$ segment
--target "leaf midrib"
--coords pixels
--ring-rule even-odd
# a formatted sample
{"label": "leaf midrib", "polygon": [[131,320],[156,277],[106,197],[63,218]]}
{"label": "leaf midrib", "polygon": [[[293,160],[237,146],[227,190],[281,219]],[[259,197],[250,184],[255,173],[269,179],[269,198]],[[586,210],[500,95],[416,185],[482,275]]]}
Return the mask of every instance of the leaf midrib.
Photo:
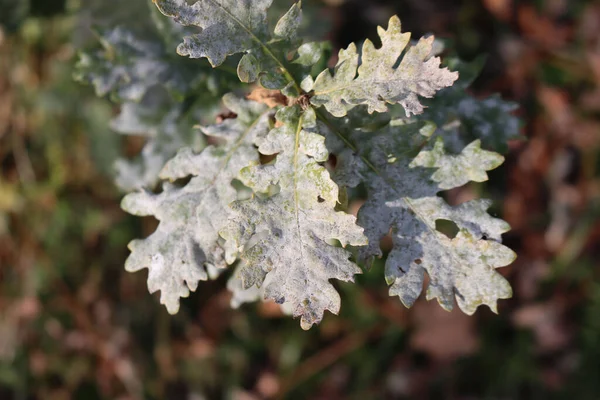
{"label": "leaf midrib", "polygon": [[[304,256],[304,246],[302,238],[302,233],[299,210],[300,211],[299,199],[298,178],[298,164],[299,154],[300,136],[302,132],[302,128],[304,119],[304,112],[300,117],[298,121],[298,125],[296,129],[295,136],[294,154],[293,161],[293,183],[294,201],[295,209],[296,225],[298,232],[298,236],[300,243],[299,250],[300,248],[300,256],[303,264],[305,259]],[[304,264],[303,267],[307,267]]]}
{"label": "leaf midrib", "polygon": [[220,4],[214,0],[207,0],[219,8],[225,13],[248,34],[254,42],[256,42],[269,57],[274,60],[281,70],[288,81],[288,82],[293,83],[295,88],[299,91],[301,90],[298,83],[284,65],[275,55],[269,46],[266,44],[259,38],[240,20],[227,9]]}

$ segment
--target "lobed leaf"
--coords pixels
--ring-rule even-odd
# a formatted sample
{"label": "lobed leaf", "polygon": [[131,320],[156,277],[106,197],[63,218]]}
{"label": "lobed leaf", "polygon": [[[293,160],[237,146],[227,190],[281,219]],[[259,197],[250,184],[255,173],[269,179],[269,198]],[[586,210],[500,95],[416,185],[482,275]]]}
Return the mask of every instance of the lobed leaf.
{"label": "lobed leaf", "polygon": [[[514,262],[515,255],[512,251],[498,242],[501,234],[509,230],[508,224],[489,216],[486,212],[491,203],[484,200],[475,200],[452,208],[437,196],[417,199],[405,199],[386,205],[393,216],[391,227],[394,246],[386,261],[386,281],[391,284],[390,295],[397,295],[406,307],[412,306],[420,294],[424,284],[425,272],[429,277],[427,300],[435,298],[444,309],[452,310],[455,298],[462,311],[470,315],[474,313],[479,305],[486,304],[497,313],[497,300],[511,297],[512,293],[509,283],[494,269]],[[453,239],[435,229],[437,220],[451,220],[459,227],[459,232]]]}
{"label": "lobed leaf", "polygon": [[349,110],[358,105],[367,105],[369,113],[387,111],[387,104],[401,104],[407,116],[423,113],[424,107],[419,100],[419,96],[429,98],[441,89],[451,86],[458,77],[457,73],[451,72],[446,68],[440,68],[440,59],[432,56],[434,37],[422,38],[416,45],[406,48],[410,40],[410,34],[401,32],[400,20],[396,17],[391,17],[387,31],[379,26],[378,32],[382,42],[381,48],[377,49],[370,40],[365,41],[360,55],[355,44],[339,52],[339,59],[333,75],[326,69],[317,78],[312,88],[313,93],[312,102],[315,106],[325,106],[328,112],[337,117],[344,117]]}
{"label": "lobed leaf", "polygon": [[[325,309],[337,314],[340,307],[340,296],[328,280],[353,281],[354,275],[362,271],[349,260],[350,252],[332,244],[331,240],[338,240],[343,246],[367,244],[362,228],[358,227],[353,216],[334,210],[338,199],[338,187],[331,179],[328,172],[320,163],[327,161],[328,152],[324,144],[324,137],[316,132],[315,116],[311,109],[303,113],[297,105],[279,110],[276,117],[281,126],[271,131],[260,143],[259,152],[268,155],[277,155],[274,164],[250,166],[244,169],[241,175],[242,182],[259,194],[250,200],[236,202],[232,205],[236,214],[232,222],[221,234],[226,239],[230,261],[240,255],[245,265],[240,272],[243,288],[264,285],[264,297],[290,307],[294,316],[301,317],[301,326],[305,330],[322,320]],[[274,185],[279,189],[278,193],[271,195]]]}
{"label": "lobed leaf", "polygon": [[[500,243],[501,235],[510,228],[504,221],[490,217],[486,212],[490,205],[490,201],[476,200],[453,208],[436,194],[445,186],[454,186],[460,178],[443,163],[461,165],[467,170],[478,171],[474,174],[479,180],[486,171],[497,166],[497,156],[488,155],[496,161],[480,164],[480,159],[472,154],[477,145],[455,158],[445,155],[441,141],[437,141],[438,155],[422,150],[436,128],[426,123],[405,124],[401,122],[393,122],[373,132],[366,132],[351,129],[360,118],[354,117],[354,123],[349,124],[349,117],[345,121],[348,125],[337,125],[330,119],[325,119],[329,128],[328,146],[339,151],[336,176],[338,183],[355,186],[362,181],[367,187],[368,197],[358,214],[358,223],[364,228],[370,244],[359,251],[364,262],[382,254],[379,244],[382,238],[391,232],[394,247],[386,259],[386,280],[391,285],[390,294],[399,296],[403,303],[409,308],[422,292],[426,273],[429,277],[427,299],[436,298],[445,309],[452,309],[455,300],[464,312],[472,314],[479,304],[485,304],[495,311],[497,300],[510,297],[511,291],[507,281],[494,270],[515,260],[515,254]],[[451,239],[435,228],[438,220],[452,220],[459,229],[458,235]],[[348,143],[362,143],[359,150],[348,148]]]}
{"label": "lobed leaf", "polygon": [[185,0],[152,0],[162,13],[175,19],[175,21],[185,26],[196,26],[202,28],[201,32],[192,36],[187,36],[177,50],[180,55],[196,58],[206,57],[213,66],[220,66],[228,56],[260,48],[262,44],[267,42],[269,38],[267,27],[267,9],[271,6],[272,0],[200,0],[191,5]]}
{"label": "lobed leaf", "polygon": [[224,98],[225,103],[238,117],[234,119],[228,119],[219,125],[203,128],[203,132],[224,142],[221,146],[211,145],[198,155],[189,148],[184,148],[165,166],[160,175],[163,179],[174,181],[191,176],[191,181],[181,188],[168,182],[164,184],[162,193],[156,195],[145,190],[127,195],[122,202],[123,210],[139,216],[151,215],[160,221],[156,231],[146,239],[132,241],[129,246],[132,252],[126,263],[126,269],[131,272],[149,268],[148,285],[150,293],[161,290],[161,302],[171,314],[179,310],[179,298],[188,296],[190,290],[195,291],[199,281],[208,279],[207,268],[218,269],[226,266],[223,250],[219,243],[219,231],[230,217],[229,203],[237,199],[237,193],[232,184],[233,179],[238,178],[240,170],[249,163],[258,161],[258,154],[254,146],[255,140],[269,131],[268,109],[257,103],[239,100],[231,94]]}
{"label": "lobed leaf", "polygon": [[[294,4],[275,26],[273,33],[269,30],[267,22],[267,11],[273,0],[198,0],[194,5],[189,5],[186,0],[153,0],[161,12],[181,24],[200,28],[201,32],[184,38],[183,42],[178,47],[178,54],[195,58],[207,58],[213,67],[219,67],[230,55],[243,54],[237,68],[238,77],[242,82],[250,83],[258,80],[263,87],[274,90],[281,90],[285,95],[296,97],[300,95],[300,83],[309,77],[313,66],[323,59],[328,50],[328,46],[316,45],[309,47],[302,47],[297,39],[297,34],[302,18],[301,2]],[[306,53],[310,48],[313,53],[311,58]],[[310,65],[305,64],[310,59],[315,62]]]}
{"label": "lobed leaf", "polygon": [[504,157],[496,153],[481,149],[481,144],[480,140],[476,140],[463,149],[461,153],[457,155],[446,154],[442,137],[438,137],[432,149],[421,151],[417,157],[411,162],[410,167],[416,167],[435,168],[438,170],[432,175],[431,179],[438,183],[440,189],[446,190],[462,186],[470,181],[477,182],[483,182],[488,180],[487,171],[495,169],[504,162]]}

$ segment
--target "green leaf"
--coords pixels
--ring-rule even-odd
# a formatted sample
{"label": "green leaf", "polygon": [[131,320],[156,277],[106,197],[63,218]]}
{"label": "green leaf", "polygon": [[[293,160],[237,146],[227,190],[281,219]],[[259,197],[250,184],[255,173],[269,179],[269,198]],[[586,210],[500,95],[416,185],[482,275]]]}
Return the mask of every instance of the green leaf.
{"label": "green leaf", "polygon": [[371,41],[367,40],[363,45],[362,54],[358,53],[356,44],[352,44],[346,49],[340,51],[337,65],[333,77],[328,70],[323,71],[316,79],[313,89],[312,103],[317,106],[324,106],[334,116],[343,118],[349,110],[357,105],[367,105],[370,113],[387,111],[387,104],[401,104],[407,115],[423,113],[424,107],[419,100],[419,96],[429,98],[434,96],[437,91],[450,86],[457,80],[458,74],[440,66],[440,58],[432,56],[434,37],[420,39],[416,45],[410,47],[404,52],[410,40],[410,34],[401,32],[400,20],[396,17],[391,17],[387,31],[380,27],[378,32],[382,42],[381,48],[377,49]]}
{"label": "green leaf", "polygon": [[224,97],[225,104],[237,114],[237,118],[225,120],[222,124],[202,129],[205,133],[223,142],[221,146],[209,146],[201,154],[196,154],[189,148],[182,149],[162,170],[161,178],[173,181],[191,176],[190,182],[181,188],[168,182],[164,184],[162,193],[157,194],[141,191],[130,194],[123,199],[122,206],[125,211],[140,216],[152,215],[160,221],[157,230],[145,240],[133,240],[129,246],[132,252],[126,263],[126,270],[134,272],[145,268],[149,268],[148,285],[150,293],[161,290],[161,302],[171,314],[179,310],[179,298],[188,296],[190,290],[195,291],[200,280],[208,280],[207,270],[222,268],[226,266],[223,250],[219,243],[218,231],[222,228],[230,217],[229,203],[237,199],[237,193],[231,182],[239,176],[240,169],[250,163],[258,161],[258,154],[254,146],[256,139],[266,134],[269,128],[268,110],[261,104],[239,100],[232,95]]}
{"label": "green leaf", "polygon": [[[390,294],[398,296],[407,307],[411,306],[423,290],[425,272],[429,277],[427,299],[436,298],[445,309],[452,309],[455,298],[463,312],[472,314],[481,303],[496,311],[496,300],[510,297],[511,291],[507,281],[494,269],[508,264],[514,260],[515,254],[500,243],[501,235],[510,228],[504,221],[490,217],[486,212],[491,202],[479,199],[453,208],[436,194],[445,186],[453,186],[459,178],[443,163],[461,165],[468,170],[478,171],[477,178],[485,170],[495,166],[494,162],[487,165],[472,165],[480,162],[479,158],[470,155],[476,145],[457,158],[445,155],[440,141],[436,143],[439,152],[436,156],[427,150],[419,155],[431,136],[433,128],[425,123],[406,124],[401,121],[395,121],[374,131],[364,131],[353,129],[361,121],[370,122],[357,111],[353,117],[337,122],[324,116],[323,120],[329,129],[328,147],[337,152],[336,182],[352,187],[362,182],[367,186],[368,198],[358,213],[358,222],[369,239],[369,245],[359,250],[361,259],[368,261],[373,257],[383,255],[379,245],[382,238],[391,232],[393,248],[386,261],[386,280],[391,285]],[[454,239],[435,229],[437,220],[450,220],[457,225],[459,232]],[[361,149],[352,148],[351,143],[361,143]],[[418,164],[425,164],[433,168],[421,168]],[[444,159],[441,167],[436,163]]]}
{"label": "green leaf", "polygon": [[[276,116],[281,126],[271,131],[260,144],[259,151],[267,155],[277,155],[275,162],[271,164],[250,166],[242,170],[241,181],[258,194],[252,199],[232,204],[236,214],[231,224],[221,234],[227,241],[228,258],[232,261],[239,255],[246,264],[240,272],[243,288],[265,285],[265,298],[290,306],[294,316],[301,317],[301,327],[307,329],[321,321],[325,309],[337,314],[340,307],[340,296],[328,280],[353,281],[354,275],[362,271],[349,260],[350,252],[334,245],[331,241],[337,239],[343,246],[367,244],[362,229],[356,225],[354,216],[334,211],[339,195],[337,186],[331,179],[329,173],[320,163],[328,161],[328,152],[324,144],[324,137],[316,132],[315,116],[311,109],[304,113],[297,105],[280,110]],[[280,192],[269,196],[275,185]]]}

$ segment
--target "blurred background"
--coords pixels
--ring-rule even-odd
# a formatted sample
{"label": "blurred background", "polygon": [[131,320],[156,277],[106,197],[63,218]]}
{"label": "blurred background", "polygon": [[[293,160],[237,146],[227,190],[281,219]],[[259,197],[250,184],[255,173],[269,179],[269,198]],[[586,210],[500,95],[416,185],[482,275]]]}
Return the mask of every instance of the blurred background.
{"label": "blurred background", "polygon": [[[151,234],[156,223],[127,215],[118,206],[122,195],[113,182],[113,164],[120,155],[139,148],[134,139],[111,132],[109,122],[119,107],[72,79],[77,50],[98,44],[89,26],[112,27],[142,23],[149,9],[146,0],[0,0],[0,399],[190,399],[429,399],[600,399],[600,2],[577,0],[304,0],[308,21],[318,21],[318,29],[339,48],[366,38],[376,38],[376,26],[398,13],[405,29],[419,36],[433,32],[464,60],[487,56],[483,71],[470,91],[479,98],[495,93],[518,103],[524,140],[511,141],[504,166],[492,172],[489,183],[468,185],[446,194],[451,201],[461,202],[477,196],[493,198],[496,212],[514,227],[504,241],[520,255],[513,265],[500,270],[514,286],[514,298],[499,303],[499,316],[482,307],[473,317],[444,311],[434,302],[419,301],[410,311],[388,295],[381,264],[358,279],[358,285],[338,284],[343,304],[340,316],[327,315],[321,325],[307,332],[272,304],[251,304],[232,311],[225,278],[200,285],[175,316],[169,316],[157,297],[146,292],[146,272],[130,274],[123,270],[129,240]],[[287,7],[292,1],[275,0]]]}

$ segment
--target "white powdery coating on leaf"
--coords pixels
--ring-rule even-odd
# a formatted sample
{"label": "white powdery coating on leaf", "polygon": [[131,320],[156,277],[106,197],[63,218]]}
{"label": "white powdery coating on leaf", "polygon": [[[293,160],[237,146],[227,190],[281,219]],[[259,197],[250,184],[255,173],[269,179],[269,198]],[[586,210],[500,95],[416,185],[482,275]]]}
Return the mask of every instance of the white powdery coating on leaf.
{"label": "white powdery coating on leaf", "polygon": [[268,42],[267,17],[267,9],[271,6],[272,0],[200,0],[190,6],[186,0],[153,0],[162,13],[173,18],[179,23],[186,26],[196,26],[202,28],[202,32],[195,35],[184,38],[184,42],[178,46],[178,53],[193,58],[207,57],[212,66],[222,65],[227,56],[259,48],[262,43]]}
{"label": "white powdery coating on leaf", "polygon": [[504,157],[496,153],[481,149],[481,142],[477,140],[466,146],[459,155],[448,155],[445,150],[442,137],[438,137],[435,143],[434,148],[430,151],[423,151],[411,162],[411,167],[418,167],[435,168],[438,170],[432,175],[432,179],[439,184],[440,189],[447,190],[462,186],[470,181],[477,182],[483,182],[488,180],[488,176],[486,172],[494,169],[501,165],[504,161]]}
{"label": "white powdery coating on leaf", "polygon": [[226,268],[224,251],[219,244],[219,231],[230,218],[229,204],[237,199],[237,191],[231,186],[232,180],[239,177],[239,172],[244,166],[258,161],[258,154],[254,146],[256,139],[268,132],[269,126],[268,112],[265,106],[256,103],[243,101],[229,95],[224,98],[225,104],[238,115],[236,119],[230,119],[217,126],[203,128],[206,133],[226,141],[223,146],[209,146],[201,154],[194,154],[190,148],[184,148],[166,165],[161,173],[161,178],[171,180],[192,176],[190,183],[180,188],[165,182],[163,193],[157,194],[143,191],[130,194],[123,199],[122,208],[133,214],[142,216],[151,215],[160,221],[157,230],[145,240],[133,240],[129,246],[132,252],[126,263],[126,269],[133,272],[145,268],[149,268],[148,287],[150,292],[161,291],[161,301],[171,314],[179,310],[179,298],[189,296],[189,290],[196,290],[199,280],[208,280],[207,268]]}
{"label": "white powdery coating on leaf", "polygon": [[[386,262],[386,280],[391,283],[390,294],[399,296],[404,305],[410,307],[420,295],[424,282],[424,275],[426,271],[430,279],[427,291],[427,299],[436,298],[442,307],[448,310],[452,310],[455,297],[461,310],[468,314],[473,314],[479,305],[486,304],[495,312],[497,299],[509,298],[512,294],[510,284],[494,269],[510,264],[516,256],[511,250],[494,240],[482,240],[484,233],[491,239],[499,237],[510,228],[503,221],[491,217],[484,213],[490,203],[485,201],[472,201],[455,208],[449,207],[440,197],[402,200],[392,206],[392,227],[394,247]],[[439,219],[451,220],[456,223],[460,230],[456,237],[451,239],[435,229],[435,221]]]}
{"label": "white powdery coating on leaf", "polygon": [[[174,314],[179,310],[179,298],[188,296],[190,290],[194,291],[197,287],[198,281],[207,279],[207,274],[204,268],[201,254],[196,254],[196,246],[195,239],[189,227],[185,226],[185,220],[190,217],[186,213],[193,213],[194,201],[190,198],[177,198],[168,188],[160,198],[145,192],[130,194],[123,200],[122,208],[137,215],[153,215],[162,220],[156,232],[143,240],[134,240],[128,246],[132,253],[126,261],[125,269],[130,272],[135,272],[148,267],[148,288],[151,293],[161,291],[160,303],[165,305],[169,313]],[[164,200],[170,197],[178,203],[178,208],[172,209],[163,216],[158,209],[168,210],[170,204]],[[188,229],[181,229],[182,225]]]}
{"label": "white powdery coating on leaf", "polygon": [[[424,108],[419,100],[419,96],[429,98],[434,96],[437,91],[450,86],[457,80],[458,74],[440,66],[440,58],[431,56],[434,38],[423,38],[414,46],[409,47],[403,56],[403,52],[410,41],[410,34],[401,32],[400,20],[396,17],[391,17],[387,31],[380,27],[378,31],[383,46],[378,50],[370,40],[364,42],[361,58],[354,43],[346,49],[340,51],[338,63],[333,77],[327,69],[318,76],[313,86],[314,94],[311,102],[317,106],[324,105],[331,114],[337,117],[344,117],[349,110],[357,105],[367,105],[370,113],[387,111],[387,104],[402,104],[407,115],[423,113]],[[400,63],[396,69],[395,66],[401,57]],[[362,62],[359,67],[359,57]]]}
{"label": "white powdery coating on leaf", "polygon": [[118,187],[125,192],[156,186],[159,181],[159,173],[165,165],[182,147],[192,146],[196,152],[206,147],[201,135],[189,135],[193,125],[193,118],[184,116],[182,108],[179,104],[148,104],[145,100],[156,94],[151,91],[145,97],[142,103],[126,103],[122,105],[120,114],[111,121],[111,129],[123,135],[132,135],[144,137],[146,142],[142,150],[138,156],[132,159],[118,159],[114,166],[116,174],[115,180]]}
{"label": "white powdery coating on leaf", "polygon": [[227,283],[227,289],[233,294],[230,303],[231,307],[235,309],[246,303],[256,302],[262,299],[265,291],[260,287],[254,285],[245,289],[239,272],[244,268],[244,263],[240,262],[236,269]]}
{"label": "white powdery coating on leaf", "polygon": [[246,265],[239,271],[244,288],[264,284],[265,297],[281,304],[288,304],[294,316],[301,317],[301,325],[304,330],[321,321],[325,309],[336,314],[340,309],[340,296],[328,280],[353,281],[354,275],[362,271],[349,260],[350,254],[347,250],[331,245],[329,240],[339,240],[343,246],[367,244],[362,228],[358,227],[353,216],[335,210],[338,194],[338,187],[330,178],[328,171],[318,163],[329,159],[323,137],[309,130],[315,127],[314,114],[310,110],[301,117],[299,107],[290,107],[280,111],[276,117],[284,125],[271,131],[261,143],[259,150],[264,154],[278,154],[275,163],[271,165],[258,165],[244,169],[242,173],[242,182],[259,193],[267,193],[272,185],[279,185],[280,192],[270,197],[253,199],[234,203],[233,207],[237,215],[222,235],[227,240],[229,253],[239,252]]}
{"label": "white powdery coating on leaf", "polygon": [[294,38],[302,21],[301,1],[292,6],[288,12],[279,20],[274,30],[274,35],[278,38],[285,39]]}
{"label": "white powdery coating on leaf", "polygon": [[80,53],[74,72],[74,78],[79,81],[90,83],[95,89],[97,95],[102,97],[110,94],[123,101],[139,102],[152,87],[159,85],[178,93],[182,93],[199,77],[198,70],[169,57],[164,45],[140,40],[131,32],[120,27],[100,33],[101,49]]}
{"label": "white powdery coating on leaf", "polygon": [[[244,288],[241,274],[246,267],[244,262],[240,261],[231,277],[230,278],[227,283],[227,289],[233,294],[230,303],[232,308],[236,309],[247,303],[252,303],[265,299],[265,287],[269,285],[270,276],[267,276],[265,280],[261,286],[254,285],[248,288]],[[280,305],[282,312],[287,315],[292,315],[293,311],[290,307],[290,303],[285,303]]]}
{"label": "white powdery coating on leaf", "polygon": [[[366,184],[369,196],[358,215],[358,220],[369,240],[369,245],[360,249],[361,258],[365,261],[382,254],[379,244],[381,239],[391,232],[394,247],[386,259],[386,281],[391,285],[390,294],[398,296],[406,307],[410,307],[422,293],[426,272],[429,277],[427,299],[436,298],[443,308],[451,310],[455,301],[465,313],[472,314],[479,305],[485,304],[495,311],[497,300],[511,297],[510,284],[494,269],[510,264],[516,256],[512,251],[499,243],[502,234],[510,229],[506,222],[492,217],[486,212],[492,202],[485,200],[476,200],[452,207],[435,194],[441,189],[439,183],[429,177],[440,172],[441,182],[455,184],[459,178],[449,172],[444,163],[460,164],[462,168],[482,171],[495,166],[497,158],[493,153],[480,155],[477,142],[462,155],[455,158],[445,155],[442,143],[438,142],[437,157],[427,151],[418,155],[431,133],[431,128],[421,123],[397,126],[393,123],[375,132],[362,133],[341,128],[351,141],[362,144],[359,153],[344,151],[338,159],[336,175],[355,185],[358,177]],[[459,232],[453,240],[436,230],[436,220],[450,220],[457,225]],[[482,163],[481,157],[495,161]],[[441,167],[434,162],[424,162],[429,160],[440,161]],[[416,166],[422,162],[427,168]],[[328,140],[335,145],[336,138]],[[364,159],[373,167],[366,166]]]}

